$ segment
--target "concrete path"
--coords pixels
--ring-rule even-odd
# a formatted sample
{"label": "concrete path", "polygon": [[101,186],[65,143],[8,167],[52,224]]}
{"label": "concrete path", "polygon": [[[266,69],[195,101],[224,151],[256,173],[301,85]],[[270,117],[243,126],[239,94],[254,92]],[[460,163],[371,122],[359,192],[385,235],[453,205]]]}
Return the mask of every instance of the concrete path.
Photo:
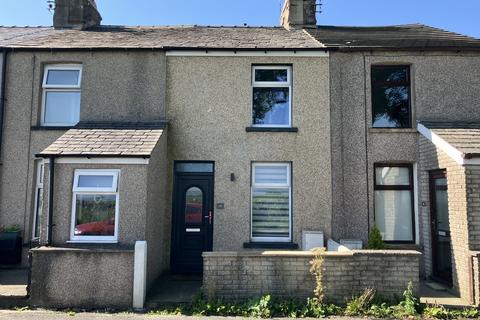
{"label": "concrete path", "polygon": [[[176,319],[185,320],[229,320],[240,319],[242,318],[226,317],[196,317],[174,316],[157,316],[142,314],[123,313],[115,314],[84,313],[76,313],[70,315],[64,312],[36,311],[12,311],[0,310],[0,320],[33,320],[31,319],[40,320],[152,320],[163,319],[172,320]],[[354,320],[364,319],[365,318],[363,318],[334,317],[329,319]],[[280,318],[281,320],[285,320],[287,318]]]}

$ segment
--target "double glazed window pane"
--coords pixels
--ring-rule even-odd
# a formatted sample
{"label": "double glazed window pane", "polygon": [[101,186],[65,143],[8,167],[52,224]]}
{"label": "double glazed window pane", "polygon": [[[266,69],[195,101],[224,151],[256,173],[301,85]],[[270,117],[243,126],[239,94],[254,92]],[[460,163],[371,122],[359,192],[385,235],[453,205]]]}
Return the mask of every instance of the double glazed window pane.
{"label": "double glazed window pane", "polygon": [[78,86],[79,82],[80,70],[48,70],[48,72],[46,80],[46,84],[50,86]]}
{"label": "double glazed window pane", "polygon": [[80,91],[45,91],[45,99],[44,122],[49,123],[56,124],[54,123],[63,124],[74,124],[79,121],[80,109]]}
{"label": "double glazed window pane", "polygon": [[78,180],[78,187],[81,188],[112,188],[114,178],[113,175],[79,175]]}
{"label": "double glazed window pane", "polygon": [[253,91],[253,124],[260,125],[282,125],[284,126],[289,125],[290,113],[290,102],[289,88],[274,88],[256,87]]}
{"label": "double glazed window pane", "polygon": [[391,185],[389,186],[402,185],[406,186],[410,185],[410,171],[408,167],[377,167],[375,171],[376,185]]}
{"label": "double glazed window pane", "polygon": [[76,210],[74,234],[77,236],[115,236],[115,219],[116,195],[96,194],[76,194]]}
{"label": "double glazed window pane", "polygon": [[288,69],[256,69],[255,72],[255,81],[258,82],[287,82],[288,80]]}
{"label": "double glazed window pane", "polygon": [[254,184],[275,184],[288,185],[288,166],[263,165],[256,165],[255,168]]}
{"label": "double glazed window pane", "polygon": [[405,128],[410,126],[410,113],[409,90],[408,86],[399,86],[395,87],[382,87],[374,88],[372,93],[373,105],[373,127],[392,128]]}
{"label": "double glazed window pane", "polygon": [[254,188],[252,196],[252,237],[280,237],[285,238],[289,237],[289,188],[280,188],[276,189],[272,188]]}
{"label": "double glazed window pane", "polygon": [[410,73],[408,67],[400,66],[384,67],[372,67],[372,126],[379,128],[409,128],[411,125],[410,86]]}
{"label": "double glazed window pane", "polygon": [[375,191],[375,221],[377,226],[382,234],[385,241],[413,241],[412,218],[412,207],[411,190],[384,190],[384,191]]}

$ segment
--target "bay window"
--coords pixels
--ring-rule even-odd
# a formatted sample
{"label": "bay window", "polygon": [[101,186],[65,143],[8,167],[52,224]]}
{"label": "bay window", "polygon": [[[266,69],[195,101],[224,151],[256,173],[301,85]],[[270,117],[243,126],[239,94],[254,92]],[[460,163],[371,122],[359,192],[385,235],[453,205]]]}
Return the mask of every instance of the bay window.
{"label": "bay window", "polygon": [[267,242],[291,242],[291,167],[290,163],[253,163],[252,169],[251,208],[251,237],[252,241]]}
{"label": "bay window", "polygon": [[118,186],[119,170],[76,170],[74,178],[73,193],[72,215],[71,240],[75,241],[98,242],[115,242],[118,238],[118,224],[119,202]]}
{"label": "bay window", "polygon": [[403,165],[375,165],[375,222],[383,237],[384,241],[391,242],[414,242],[414,227],[413,172],[413,167],[409,164]]}

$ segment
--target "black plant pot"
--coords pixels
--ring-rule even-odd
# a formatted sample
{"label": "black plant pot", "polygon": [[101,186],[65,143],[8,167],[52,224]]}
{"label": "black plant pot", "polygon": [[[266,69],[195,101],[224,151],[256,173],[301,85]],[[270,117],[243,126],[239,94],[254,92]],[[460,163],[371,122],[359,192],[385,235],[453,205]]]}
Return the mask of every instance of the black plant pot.
{"label": "black plant pot", "polygon": [[7,265],[13,265],[22,263],[21,262],[22,248],[22,240],[20,231],[16,231],[14,232],[0,232],[0,264]]}

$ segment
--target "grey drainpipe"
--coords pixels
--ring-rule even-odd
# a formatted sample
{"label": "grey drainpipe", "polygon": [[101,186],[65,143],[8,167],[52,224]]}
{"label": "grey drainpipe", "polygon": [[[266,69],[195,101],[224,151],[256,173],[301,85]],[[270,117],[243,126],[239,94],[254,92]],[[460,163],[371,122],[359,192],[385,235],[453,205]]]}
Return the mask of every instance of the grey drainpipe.
{"label": "grey drainpipe", "polygon": [[52,230],[54,225],[53,222],[53,217],[54,195],[54,170],[55,158],[56,157],[52,156],[48,159],[50,159],[49,166],[49,192],[48,213],[48,231],[47,246],[51,246],[53,241]]}
{"label": "grey drainpipe", "polygon": [[2,49],[3,56],[2,63],[2,71],[0,89],[0,94],[1,92],[0,99],[0,165],[2,162],[3,133],[4,115],[5,104],[6,94],[6,80],[7,58],[7,51],[4,47],[4,49]]}

